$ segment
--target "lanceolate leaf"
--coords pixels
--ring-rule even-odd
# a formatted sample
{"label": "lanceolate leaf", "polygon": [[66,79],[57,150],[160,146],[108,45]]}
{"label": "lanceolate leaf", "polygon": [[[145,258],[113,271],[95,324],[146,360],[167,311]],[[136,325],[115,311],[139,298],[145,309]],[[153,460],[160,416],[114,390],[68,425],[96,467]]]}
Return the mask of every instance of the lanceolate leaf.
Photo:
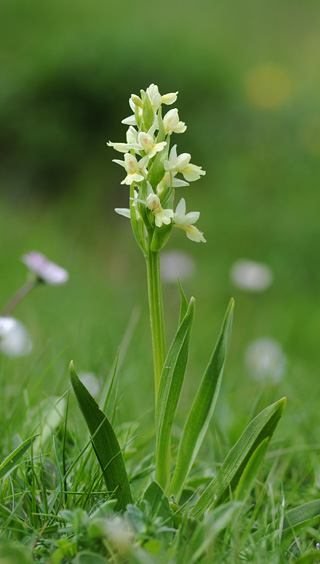
{"label": "lanceolate leaf", "polygon": [[234,489],[237,485],[247,463],[253,453],[262,441],[266,438],[272,436],[282,415],[285,406],[286,398],[282,399],[266,408],[255,417],[247,427],[227,456],[220,469],[204,491],[195,505],[192,511],[193,515],[199,517],[212,505],[218,505],[222,498],[227,494],[230,489]]}
{"label": "lanceolate leaf", "polygon": [[99,408],[96,402],[82,383],[78,377],[72,362],[70,364],[70,375],[71,381],[77,400],[90,432],[94,448],[104,476],[107,487],[109,491],[114,491],[118,502],[117,510],[124,510],[127,504],[133,502],[127,475],[120,447],[113,429],[108,419]]}
{"label": "lanceolate leaf", "polygon": [[284,530],[291,527],[295,527],[307,521],[315,518],[320,517],[320,498],[306,503],[299,506],[286,512],[284,520]]}
{"label": "lanceolate leaf", "polygon": [[179,500],[184,485],[200,447],[206,432],[215,407],[220,388],[225,361],[229,345],[231,333],[234,304],[234,300],[232,299],[229,303],[222,327],[221,333],[208,366],[202,380],[197,394],[186,422],[179,448],[176,466],[170,487],[170,494],[172,494]]}
{"label": "lanceolate leaf", "polygon": [[170,438],[172,425],[183,382],[188,356],[190,335],[194,314],[194,298],[191,298],[187,312],[177,332],[166,358],[162,372],[160,382],[156,408],[156,480],[164,489],[168,485],[170,458]]}
{"label": "lanceolate leaf", "polygon": [[261,442],[253,453],[248,462],[242,474],[237,487],[234,497],[235,501],[241,501],[245,502],[249,496],[254,484],[257,475],[261,467],[267,451],[269,444],[269,436]]}
{"label": "lanceolate leaf", "polygon": [[185,295],[179,278],[178,279],[178,286],[180,294],[181,301],[180,310],[179,325],[180,325],[187,311],[188,307],[188,303]]}
{"label": "lanceolate leaf", "polygon": [[35,440],[38,435],[36,435],[26,440],[18,447],[1,463],[0,468],[0,479],[9,473],[14,469],[15,469],[19,461]]}

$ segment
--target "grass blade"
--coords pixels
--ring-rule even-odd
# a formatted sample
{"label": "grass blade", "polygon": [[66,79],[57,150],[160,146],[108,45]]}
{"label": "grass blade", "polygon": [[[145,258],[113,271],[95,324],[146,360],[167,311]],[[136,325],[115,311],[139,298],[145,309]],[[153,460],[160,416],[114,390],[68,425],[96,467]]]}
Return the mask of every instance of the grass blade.
{"label": "grass blade", "polygon": [[229,345],[231,334],[234,305],[234,300],[231,299],[226,312],[219,338],[207,368],[202,379],[199,389],[187,419],[180,444],[178,454],[176,466],[170,487],[170,493],[179,500],[186,480],[196,457],[206,432],[215,407],[220,388],[225,361]]}
{"label": "grass blade", "polygon": [[180,308],[179,325],[180,325],[187,311],[188,307],[188,302],[185,295],[179,278],[178,279],[178,286],[180,295],[181,303]]}
{"label": "grass blade", "polygon": [[15,469],[19,461],[35,440],[38,435],[34,435],[36,436],[31,437],[26,440],[9,455],[5,459],[0,466],[0,479],[8,474]]}
{"label": "grass blade", "polygon": [[[288,545],[294,537],[298,535],[301,529],[312,526],[320,520],[320,498],[306,503],[287,511],[284,517],[283,526],[281,534],[281,545]],[[254,532],[252,536],[255,542],[270,540],[279,537],[279,529],[271,530],[271,523],[265,528]]]}
{"label": "grass blade", "polygon": [[213,504],[217,505],[230,489],[232,490],[236,487],[247,464],[254,451],[265,438],[272,436],[282,415],[286,401],[286,397],[282,399],[266,408],[255,417],[247,427],[227,456],[220,469],[204,491],[195,505],[192,511],[192,515],[199,517]]}
{"label": "grass blade", "polygon": [[99,408],[96,402],[82,383],[78,377],[74,367],[73,362],[70,362],[70,375],[71,381],[77,400],[90,432],[95,452],[101,467],[108,490],[114,491],[118,501],[117,510],[124,510],[127,504],[133,502],[127,475],[120,447],[113,429],[108,419]]}
{"label": "grass blade", "polygon": [[237,487],[235,494],[235,501],[241,501],[246,502],[249,496],[254,485],[255,480],[264,460],[270,441],[269,436],[261,442],[253,453],[248,462],[242,474]]}
{"label": "grass blade", "polygon": [[188,358],[190,335],[194,314],[194,298],[191,298],[188,309],[169,350],[162,371],[156,408],[156,481],[165,489],[168,484],[170,468],[170,444],[171,430],[174,417],[182,386]]}

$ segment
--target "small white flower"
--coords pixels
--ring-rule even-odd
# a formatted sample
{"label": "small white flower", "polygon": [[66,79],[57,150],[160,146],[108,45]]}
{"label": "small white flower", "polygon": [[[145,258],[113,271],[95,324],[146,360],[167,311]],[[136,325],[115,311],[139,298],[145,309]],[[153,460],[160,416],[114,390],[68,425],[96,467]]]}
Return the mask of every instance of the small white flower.
{"label": "small white flower", "polygon": [[280,381],[284,375],[287,364],[287,360],[280,344],[275,340],[267,338],[263,338],[254,341],[248,346],[245,355],[245,364],[249,373],[254,380],[261,382],[271,382],[276,383]]}
{"label": "small white flower", "polygon": [[271,284],[273,280],[273,275],[271,269],[265,264],[242,259],[235,262],[232,267],[230,272],[230,276],[235,286],[249,292],[261,292],[267,289]]}
{"label": "small white flower", "polygon": [[137,107],[137,111],[140,118],[142,117],[142,107],[136,106],[136,105],[132,99],[131,97],[129,100],[130,109],[131,108],[133,112],[133,115],[126,118],[121,121],[121,123],[131,126],[136,126],[137,124],[135,112]]}
{"label": "small white flower", "polygon": [[153,136],[148,133],[142,132],[141,131],[138,135],[138,141],[140,146],[139,149],[144,150],[147,154],[150,160],[156,153],[162,151],[163,149],[167,144],[166,142],[155,143],[154,140]]}
{"label": "small white flower", "polygon": [[164,162],[164,166],[165,170],[174,172],[175,173],[182,173],[184,177],[187,181],[195,181],[199,179],[201,175],[205,175],[206,174],[202,167],[197,166],[190,163],[191,157],[190,153],[183,153],[178,156],[177,153],[176,144],[171,148],[169,159]]}
{"label": "small white flower", "polygon": [[140,150],[140,147],[138,143],[138,133],[135,129],[134,127],[130,126],[126,133],[127,143],[115,142],[109,142],[108,141],[107,146],[113,147],[116,151],[123,153],[126,153],[131,150]]}
{"label": "small white flower", "polygon": [[[115,212],[124,217],[131,219],[131,215],[130,210],[129,208],[115,208]],[[138,198],[138,194],[136,190],[134,190],[134,197],[133,206],[135,210],[136,214],[136,219],[138,220],[140,217],[140,215],[137,208]]]}
{"label": "small white flower", "polygon": [[130,209],[128,208],[115,208],[115,212],[120,215],[129,219],[131,218],[130,211]]}
{"label": "small white flower", "polygon": [[64,284],[69,279],[69,275],[67,271],[54,263],[48,260],[45,256],[38,252],[32,251],[22,256],[21,259],[32,272],[36,274],[39,279],[44,282],[51,285],[57,285]]}
{"label": "small white flower", "polygon": [[161,96],[157,85],[152,84],[147,88],[146,92],[149,97],[152,107],[156,112],[159,109],[161,104],[171,105],[172,104],[176,101],[178,92],[174,93],[169,93],[165,95]]}
{"label": "small white flower", "polygon": [[156,190],[158,195],[161,195],[164,190],[169,187],[172,186],[173,188],[178,187],[182,187],[189,186],[189,183],[174,177],[176,173],[172,173],[168,172],[167,171],[158,185]]}
{"label": "small white flower", "polygon": [[179,228],[185,231],[188,238],[195,242],[206,242],[202,232],[197,228],[193,224],[198,220],[200,216],[200,212],[190,212],[186,214],[186,203],[183,197],[178,204],[173,219],[174,225]]}
{"label": "small white flower", "polygon": [[171,251],[162,253],[161,258],[161,269],[162,277],[163,281],[170,283],[176,283],[178,278],[181,280],[185,279],[191,276],[194,270],[194,263],[191,257],[190,258],[187,254],[180,251]]}
{"label": "small white flower", "polygon": [[124,167],[127,173],[126,178],[120,183],[123,184],[130,185],[134,182],[139,182],[144,180],[144,176],[146,173],[146,166],[148,162],[148,156],[143,157],[138,163],[137,159],[129,153],[124,154],[124,161],[116,159],[112,161]]}
{"label": "small white flower", "polygon": [[174,214],[173,210],[169,209],[163,209],[161,205],[160,200],[158,196],[152,192],[148,194],[145,204],[151,210],[154,215],[155,219],[155,223],[157,227],[161,227],[163,223],[164,224],[169,225]]}
{"label": "small white flower", "polygon": [[169,111],[166,114],[163,119],[163,123],[165,131],[165,133],[170,135],[173,133],[183,133],[187,128],[184,122],[180,121],[179,120],[178,110],[177,109],[173,109]]}
{"label": "small white flower", "polygon": [[29,333],[22,323],[14,318],[10,317],[0,317],[0,351],[10,357],[17,357],[24,356],[30,353],[32,349],[32,342]]}

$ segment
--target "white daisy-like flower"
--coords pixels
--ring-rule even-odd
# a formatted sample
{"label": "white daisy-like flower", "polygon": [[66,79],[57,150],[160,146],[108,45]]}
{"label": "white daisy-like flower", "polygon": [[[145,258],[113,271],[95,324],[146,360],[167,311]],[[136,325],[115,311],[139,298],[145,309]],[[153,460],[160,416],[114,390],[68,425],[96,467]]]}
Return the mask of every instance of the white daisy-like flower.
{"label": "white daisy-like flower", "polygon": [[183,197],[178,204],[175,213],[173,217],[173,221],[175,226],[185,231],[188,238],[195,242],[206,242],[202,232],[196,227],[194,225],[198,220],[200,216],[200,212],[190,212],[186,214],[186,203]]}
{"label": "white daisy-like flower", "polygon": [[50,261],[42,254],[35,251],[24,254],[21,258],[22,262],[42,281],[50,285],[60,285],[65,283],[69,278],[69,274],[65,269]]}
{"label": "white daisy-like flower", "polygon": [[170,283],[176,283],[178,278],[182,280],[189,278],[193,273],[195,267],[194,262],[190,256],[183,252],[176,250],[165,252],[161,254],[161,272],[163,281]]}
{"label": "white daisy-like flower", "polygon": [[235,286],[247,292],[261,292],[267,289],[271,284],[273,280],[273,274],[270,268],[265,264],[245,259],[240,259],[233,264],[230,271],[230,277]]}
{"label": "white daisy-like flower", "polygon": [[19,357],[24,356],[30,353],[32,349],[32,342],[29,333],[22,323],[13,317],[0,317],[0,351],[9,357]]}
{"label": "white daisy-like flower", "polygon": [[280,344],[273,339],[267,338],[261,338],[250,343],[245,353],[245,365],[251,377],[255,380],[261,382],[270,382],[277,383],[281,380],[285,373],[287,364],[287,359]]}

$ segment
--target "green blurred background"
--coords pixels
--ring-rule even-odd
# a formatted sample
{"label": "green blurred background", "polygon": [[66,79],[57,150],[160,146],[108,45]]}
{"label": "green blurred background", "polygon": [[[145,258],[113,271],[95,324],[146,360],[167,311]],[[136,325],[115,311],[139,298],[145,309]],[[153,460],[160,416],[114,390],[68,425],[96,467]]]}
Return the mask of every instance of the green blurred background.
{"label": "green blurred background", "polygon": [[[153,82],[159,85],[160,93],[179,91],[177,107],[188,128],[184,135],[175,137],[179,152],[191,152],[193,162],[207,170],[206,176],[182,192],[189,210],[201,211],[199,226],[208,240],[205,245],[189,242],[181,232],[174,232],[166,248],[184,251],[196,261],[194,275],[183,284],[187,295],[196,295],[197,307],[190,362],[183,402],[188,406],[211,353],[230,295],[236,300],[233,338],[217,418],[235,434],[255,409],[286,394],[289,398],[287,420],[297,426],[307,442],[318,442],[312,414],[318,414],[320,305],[319,238],[320,120],[319,108],[320,6],[317,0],[256,1],[216,0],[146,2],[79,0],[45,2],[38,0],[1,0],[0,188],[1,270],[0,299],[3,305],[26,278],[25,266],[18,260],[25,251],[38,250],[71,272],[67,286],[42,288],[17,308],[15,315],[28,326],[35,344],[32,356],[21,359],[1,358],[1,378],[6,387],[7,400],[21,393],[21,382],[36,382],[52,362],[38,389],[39,398],[48,393],[62,393],[68,388],[67,362],[73,357],[78,370],[93,371],[102,381],[109,373],[132,312],[138,317],[120,370],[119,395],[124,394],[120,407],[122,421],[146,415],[153,396],[151,344],[148,325],[146,284],[143,258],[133,239],[129,223],[114,213],[113,208],[127,206],[128,189],[120,184],[123,172],[110,161],[118,156],[105,143],[124,139],[126,127],[119,122],[131,113],[127,98]],[[279,341],[288,360],[285,377],[279,384],[258,384],[249,379],[243,356],[250,341],[265,336]],[[233,287],[228,274],[233,262],[242,257],[268,264],[274,274],[274,284],[262,294],[249,294]],[[179,299],[175,285],[164,288],[168,338],[172,337],[177,322]]]}

